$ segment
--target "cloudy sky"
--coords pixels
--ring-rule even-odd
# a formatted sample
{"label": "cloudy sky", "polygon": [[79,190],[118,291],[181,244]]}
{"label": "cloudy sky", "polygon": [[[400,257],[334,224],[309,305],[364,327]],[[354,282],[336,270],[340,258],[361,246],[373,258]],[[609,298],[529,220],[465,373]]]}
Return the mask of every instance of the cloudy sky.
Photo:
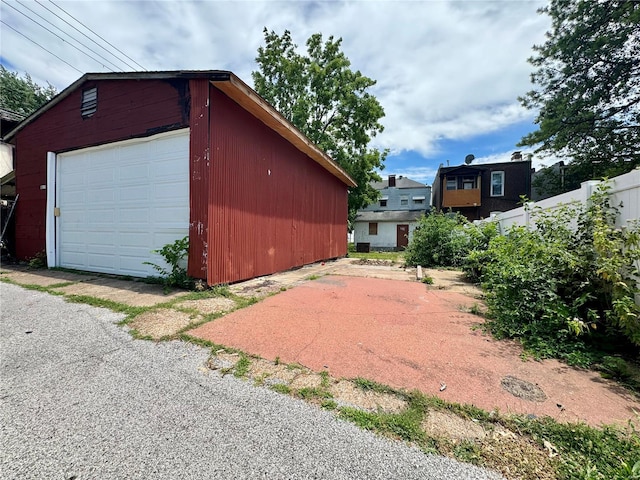
{"label": "cloudy sky", "polygon": [[[532,151],[515,147],[522,136],[535,129],[535,113],[522,108],[516,98],[530,89],[531,66],[526,61],[534,44],[541,44],[550,25],[549,18],[536,12],[546,1],[536,0],[308,1],[150,1],[97,0],[90,1],[2,0],[0,61],[7,69],[30,74],[40,85],[49,82],[61,91],[86,72],[142,70],[215,69],[231,70],[250,85],[258,47],[263,44],[263,27],[281,33],[287,28],[301,47],[312,33],[343,38],[343,50],[355,68],[378,82],[373,91],[385,109],[385,131],[375,139],[375,147],[391,149],[383,174],[407,175],[415,180],[431,183],[439,164],[459,165],[470,152],[481,162],[508,160],[514,150]],[[542,162],[534,156],[534,166]]]}

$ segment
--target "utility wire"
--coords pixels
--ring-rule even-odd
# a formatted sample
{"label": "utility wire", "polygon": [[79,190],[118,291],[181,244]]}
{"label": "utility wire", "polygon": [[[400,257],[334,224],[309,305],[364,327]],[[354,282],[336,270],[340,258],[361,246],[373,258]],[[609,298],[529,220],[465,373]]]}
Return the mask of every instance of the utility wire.
{"label": "utility wire", "polygon": [[102,62],[83,51],[57,34],[41,24],[23,12],[14,7],[8,3],[4,0],[2,0],[2,4],[3,3],[27,18],[38,25],[42,28],[77,50],[81,53],[85,55],[103,66],[113,72],[113,70],[106,66]]}
{"label": "utility wire", "polygon": [[50,3],[57,7],[60,10],[70,17],[85,28],[94,35],[99,38],[118,52],[126,57],[143,70],[146,71],[148,70],[119,49],[101,36],[92,30],[66,11],[61,7],[51,0]]}
{"label": "utility wire", "polygon": [[44,47],[30,38],[13,27],[2,20],[0,22],[9,28],[25,38],[35,44],[39,47],[55,57],[81,74],[85,73],[83,72],[72,65]]}
{"label": "utility wire", "polygon": [[119,61],[123,63],[132,70],[136,70],[136,68],[120,57],[101,45],[89,36],[83,32],[75,26],[49,8],[43,3],[37,0],[34,1],[40,5],[40,6],[48,11],[62,21],[78,32],[86,38],[115,58]]}
{"label": "utility wire", "polygon": [[76,42],[80,45],[104,60],[120,71],[123,71],[123,69],[109,60],[97,52],[69,34],[38,13],[34,11],[24,4],[18,0],[17,3],[31,12],[63,33]]}

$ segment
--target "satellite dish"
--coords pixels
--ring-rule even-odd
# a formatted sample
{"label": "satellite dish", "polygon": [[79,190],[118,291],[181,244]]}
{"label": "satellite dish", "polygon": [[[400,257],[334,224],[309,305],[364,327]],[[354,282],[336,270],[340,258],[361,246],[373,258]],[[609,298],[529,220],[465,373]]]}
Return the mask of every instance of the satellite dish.
{"label": "satellite dish", "polygon": [[476,157],[472,154],[470,154],[466,156],[464,162],[465,160],[465,164],[469,165],[469,163],[470,165],[475,158]]}

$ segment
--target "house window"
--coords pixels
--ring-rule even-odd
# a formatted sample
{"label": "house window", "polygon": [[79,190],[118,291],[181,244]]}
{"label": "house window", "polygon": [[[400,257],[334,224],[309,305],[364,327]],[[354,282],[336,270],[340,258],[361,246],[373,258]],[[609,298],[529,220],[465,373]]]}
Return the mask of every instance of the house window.
{"label": "house window", "polygon": [[96,112],[97,108],[97,87],[93,87],[82,91],[82,97],[81,112],[82,118],[87,118],[92,116]]}
{"label": "house window", "polygon": [[378,223],[369,223],[369,235],[377,235],[378,231]]}
{"label": "house window", "polygon": [[402,196],[400,201],[400,205],[403,206],[409,205],[408,204],[408,197],[406,196]]}
{"label": "house window", "polygon": [[463,177],[462,181],[463,189],[465,190],[476,189],[476,177]]}
{"label": "house window", "polygon": [[504,196],[504,171],[497,171],[495,172],[491,172],[491,196],[494,197],[500,196]]}
{"label": "house window", "polygon": [[451,178],[447,178],[446,183],[446,190],[457,190],[457,178],[455,177]]}
{"label": "house window", "polygon": [[379,203],[380,203],[380,207],[386,207],[387,205],[387,199],[381,199]]}
{"label": "house window", "polygon": [[425,201],[425,197],[420,196],[416,196],[412,198],[414,204],[417,205],[423,205]]}

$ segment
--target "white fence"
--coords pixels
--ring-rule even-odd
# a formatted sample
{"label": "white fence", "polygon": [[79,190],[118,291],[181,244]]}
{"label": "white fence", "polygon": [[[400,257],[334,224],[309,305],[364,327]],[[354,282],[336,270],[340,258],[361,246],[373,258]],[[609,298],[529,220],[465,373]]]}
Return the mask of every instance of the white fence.
{"label": "white fence", "polygon": [[[619,227],[626,225],[630,221],[640,219],[640,167],[636,169],[626,174],[610,179],[611,205],[618,207],[620,214],[615,223]],[[586,204],[592,193],[601,181],[588,181],[581,184],[581,188],[573,191],[539,201],[530,203],[528,207],[539,207],[545,210],[552,210],[562,205],[579,203]],[[505,233],[511,226],[518,225],[528,226],[532,224],[530,213],[523,207],[497,214],[491,218],[500,223],[500,232]]]}

